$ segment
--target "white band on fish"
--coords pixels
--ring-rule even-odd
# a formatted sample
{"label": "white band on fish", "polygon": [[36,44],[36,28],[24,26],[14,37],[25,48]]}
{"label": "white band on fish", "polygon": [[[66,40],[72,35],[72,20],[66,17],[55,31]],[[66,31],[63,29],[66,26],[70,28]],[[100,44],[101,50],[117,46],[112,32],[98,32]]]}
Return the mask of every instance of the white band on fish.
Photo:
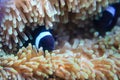
{"label": "white band on fish", "polygon": [[115,15],[115,8],[111,6],[110,6],[106,8],[106,11],[110,12],[114,17]]}
{"label": "white band on fish", "polygon": [[52,36],[52,34],[48,31],[44,32],[41,32],[37,37],[35,41],[35,45],[38,50],[39,48],[39,44],[41,39],[44,37],[49,35]]}

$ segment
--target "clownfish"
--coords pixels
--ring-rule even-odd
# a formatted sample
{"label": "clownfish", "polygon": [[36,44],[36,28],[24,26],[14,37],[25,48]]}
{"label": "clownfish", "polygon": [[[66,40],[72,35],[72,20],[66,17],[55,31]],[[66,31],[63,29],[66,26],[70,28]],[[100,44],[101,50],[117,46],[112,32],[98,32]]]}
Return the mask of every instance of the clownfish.
{"label": "clownfish", "polygon": [[54,50],[55,46],[55,41],[53,36],[51,32],[51,30],[48,30],[44,27],[46,26],[40,26],[40,28],[38,28],[35,30],[34,31],[34,36],[33,37],[34,41],[33,39],[35,47],[36,47],[38,50],[41,46],[45,52],[45,50],[51,51]]}
{"label": "clownfish", "polygon": [[94,19],[93,21],[95,28],[100,34],[100,35],[104,35],[105,33],[105,32],[109,31],[116,25],[118,18],[120,15],[120,9],[119,11],[120,7],[120,3],[115,3],[111,5],[110,5],[107,7],[106,8],[102,13],[102,16],[98,19]]}
{"label": "clownfish", "polygon": [[54,51],[55,45],[55,40],[52,34],[52,29],[47,30],[45,27],[46,26],[35,26],[38,27],[33,30],[28,28],[30,27],[28,27],[26,28],[30,34],[32,38],[25,42],[24,43],[23,45],[25,46],[29,45],[27,44],[30,43],[35,46],[37,50],[41,47],[43,48],[43,51],[48,50],[50,53],[53,49]]}

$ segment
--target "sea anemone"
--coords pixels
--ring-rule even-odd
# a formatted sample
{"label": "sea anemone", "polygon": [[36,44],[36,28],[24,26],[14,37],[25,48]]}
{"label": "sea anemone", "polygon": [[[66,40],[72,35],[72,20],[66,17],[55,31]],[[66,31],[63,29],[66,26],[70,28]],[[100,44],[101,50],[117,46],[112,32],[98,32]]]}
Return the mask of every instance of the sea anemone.
{"label": "sea anemone", "polygon": [[[61,79],[74,80],[78,79],[83,80],[87,79],[90,80],[104,80],[102,79],[109,80],[119,80],[120,78],[120,68],[119,70],[120,62],[119,64],[120,57],[120,53],[119,55],[120,49],[120,41],[119,43],[120,37],[120,32],[116,32],[114,35],[109,33],[105,38],[101,38],[95,41],[93,40],[85,40],[81,42],[81,41],[76,39],[73,44],[68,46],[66,44],[63,48],[56,50],[55,49],[52,53],[46,52],[48,51],[43,52],[41,48],[38,50],[34,49],[36,48],[30,44],[26,48],[24,47],[21,48],[16,55],[10,54],[12,55],[7,55],[0,57],[0,75],[2,80],[10,79],[14,80],[18,79],[19,80],[28,79],[33,80],[46,79],[50,80],[52,79],[59,80]],[[114,30],[120,30],[120,28],[118,28]],[[45,54],[45,56],[42,55]],[[89,42],[89,46],[88,44]]]}
{"label": "sea anemone", "polygon": [[[1,10],[0,11],[1,13],[4,9],[4,17],[2,18],[0,30],[1,30],[0,37],[0,43],[1,41],[0,47],[6,51],[8,50],[8,51],[9,53],[10,49],[14,51],[14,50],[16,51],[19,46],[23,46],[23,43],[31,38],[29,31],[26,31],[25,27],[28,26],[31,28],[35,28],[35,26],[39,24],[40,25],[46,25],[46,28],[49,28],[53,26],[53,22],[58,22],[62,23],[63,22],[65,23],[71,20],[75,22],[75,20],[80,19],[84,20],[85,19],[91,17],[91,16],[99,13],[102,11],[102,7],[106,7],[109,4],[120,1],[118,0],[103,0],[105,1],[99,0],[18,0],[4,0],[6,1],[5,5],[7,6]],[[4,49],[8,49],[6,50]]]}
{"label": "sea anemone", "polygon": [[[87,28],[82,27],[84,24],[84,19],[85,21],[85,25],[87,22],[87,24],[92,25],[90,22],[88,18],[92,18],[93,15],[96,15],[102,11],[103,7],[105,7],[112,3],[119,2],[119,0],[8,0],[4,0],[6,5],[2,6],[2,8],[0,4],[0,12],[3,16],[0,17],[1,20],[0,25],[0,80],[42,80],[46,79],[51,80],[59,80],[63,79],[70,80],[79,80],[77,79],[84,80],[119,80],[120,78],[120,61],[119,63],[120,57],[120,27],[116,26],[112,31],[113,32],[107,32],[105,37],[98,36],[98,33],[96,32],[91,36],[95,38],[90,38],[92,37],[87,34],[89,34],[88,29],[90,32],[94,32],[94,30]],[[52,27],[54,22],[59,22],[56,24],[60,26],[52,28],[56,30],[56,32],[58,37],[57,37],[60,42],[58,43],[62,43],[63,42],[59,39],[67,36],[70,38],[63,41],[64,46],[58,46],[58,49],[56,49],[51,52],[46,51],[42,51],[42,47],[38,50],[32,45],[30,44],[26,47],[23,46],[24,42],[31,38],[30,31],[31,30],[37,27],[35,26],[38,25],[46,25],[46,28],[50,28]],[[74,29],[78,29],[82,29],[80,28],[84,28],[85,34],[75,33],[77,32],[75,31],[80,32]],[[82,37],[75,39],[74,34],[80,35],[84,35]],[[11,51],[19,51],[17,52],[13,52],[16,54],[12,54]],[[84,39],[86,35],[90,39]],[[79,19],[83,24],[79,23]],[[63,25],[67,25],[66,29]],[[66,23],[69,22],[68,24],[63,24],[61,23]],[[73,42],[67,41],[67,40],[71,40]],[[59,30],[61,30],[60,32],[59,34]],[[22,46],[22,48],[19,47]],[[72,25],[70,24],[73,23]],[[59,27],[60,29],[57,28]]]}

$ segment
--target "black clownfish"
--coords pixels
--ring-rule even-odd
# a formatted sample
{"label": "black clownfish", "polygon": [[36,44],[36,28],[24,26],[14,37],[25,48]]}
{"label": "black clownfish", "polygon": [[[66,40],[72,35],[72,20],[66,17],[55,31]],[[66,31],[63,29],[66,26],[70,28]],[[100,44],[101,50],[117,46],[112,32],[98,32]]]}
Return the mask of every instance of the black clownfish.
{"label": "black clownfish", "polygon": [[106,31],[110,31],[115,25],[117,22],[118,18],[120,15],[120,9],[119,11],[120,7],[120,3],[115,3],[111,5],[106,8],[102,13],[102,15],[99,19],[95,19],[94,22],[95,29],[101,34],[99,35],[104,35]]}
{"label": "black clownfish", "polygon": [[51,32],[51,30],[48,30],[44,27],[46,26],[40,26],[40,28],[36,29],[35,28],[33,35],[34,33],[33,37],[34,41],[33,39],[34,43],[33,43],[38,50],[40,47],[43,47],[44,52],[46,50],[50,51],[54,50],[54,46],[55,42],[54,38]]}
{"label": "black clownfish", "polygon": [[52,34],[52,29],[47,30],[45,27],[46,26],[37,26],[37,28],[33,30],[29,29],[28,27],[26,28],[28,31],[28,33],[29,31],[32,37],[32,39],[30,39],[24,43],[24,46],[27,46],[29,42],[30,43],[33,45],[35,45],[36,49],[40,49],[38,48],[42,47],[44,51],[47,50],[50,52],[53,50],[54,50],[55,44],[54,46],[55,42],[54,38]]}

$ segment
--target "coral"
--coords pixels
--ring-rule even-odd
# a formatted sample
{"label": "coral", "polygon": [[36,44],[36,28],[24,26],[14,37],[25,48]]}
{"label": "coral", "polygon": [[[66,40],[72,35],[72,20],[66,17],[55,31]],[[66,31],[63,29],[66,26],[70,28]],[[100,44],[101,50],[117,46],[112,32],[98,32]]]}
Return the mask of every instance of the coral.
{"label": "coral", "polygon": [[81,19],[83,20],[87,18],[92,16],[93,15],[98,13],[101,12],[102,8],[103,7],[107,6],[109,4],[120,1],[118,0],[103,0],[105,1],[99,0],[18,0],[5,0],[7,1],[5,5],[7,6],[1,10],[0,11],[0,12],[4,11],[4,18],[2,18],[0,30],[2,30],[0,34],[0,47],[4,49],[8,49],[7,48],[16,50],[19,46],[22,46],[24,42],[28,40],[28,39],[32,37],[30,36],[28,30],[27,32],[25,28],[27,24],[30,28],[34,28],[37,24],[41,25],[45,24],[47,28],[54,26],[52,22],[69,22],[67,21],[72,20],[75,22],[76,19]]}
{"label": "coral", "polygon": [[[65,79],[69,80],[73,80],[77,79],[84,80],[88,79],[89,80],[119,80],[120,78],[120,61],[119,63],[120,57],[120,33],[120,29],[119,27],[115,27],[112,32],[107,33],[105,37],[101,37],[96,39],[90,40],[86,39],[82,41],[82,40],[75,39],[73,45],[70,45],[70,44],[66,42],[62,49],[55,50],[52,52],[51,53],[46,51],[45,54],[42,50],[42,48],[41,48],[38,50],[34,49],[36,48],[30,44],[26,48],[24,47],[21,48],[16,55],[6,55],[2,57],[0,57],[0,78],[4,80],[8,79],[17,80],[15,79],[22,80],[26,79],[30,80],[34,80],[45,79],[52,80],[50,79],[58,80]],[[45,55],[45,56],[42,55],[46,54]]]}

